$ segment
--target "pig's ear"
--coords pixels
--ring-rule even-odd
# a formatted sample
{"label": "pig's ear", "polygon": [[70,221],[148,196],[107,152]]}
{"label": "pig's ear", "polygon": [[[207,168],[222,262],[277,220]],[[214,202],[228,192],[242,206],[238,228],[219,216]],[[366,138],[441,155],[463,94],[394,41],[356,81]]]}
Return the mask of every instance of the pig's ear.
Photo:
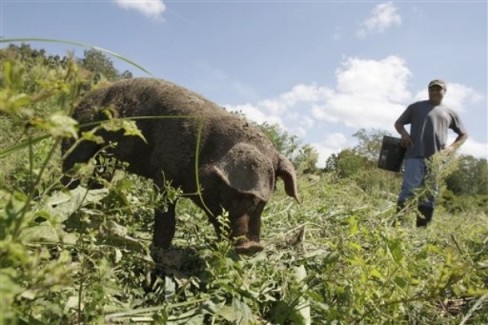
{"label": "pig's ear", "polygon": [[254,146],[244,143],[240,143],[231,148],[225,155],[214,167],[214,171],[223,182],[233,189],[243,194],[251,194],[263,201],[268,201],[271,195],[274,184],[273,166],[271,160],[263,154]]}
{"label": "pig's ear", "polygon": [[300,202],[298,195],[296,175],[295,169],[292,163],[284,156],[280,154],[279,156],[277,168],[276,172],[277,176],[283,179],[285,187],[285,191],[288,196],[294,197],[299,204]]}

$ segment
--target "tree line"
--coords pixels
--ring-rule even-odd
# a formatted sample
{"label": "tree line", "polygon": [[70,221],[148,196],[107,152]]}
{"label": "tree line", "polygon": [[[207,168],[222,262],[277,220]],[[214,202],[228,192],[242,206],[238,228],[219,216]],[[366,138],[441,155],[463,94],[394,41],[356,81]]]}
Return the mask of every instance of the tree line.
{"label": "tree line", "polygon": [[47,53],[45,49],[37,49],[33,48],[28,44],[23,43],[20,45],[10,44],[5,48],[0,50],[0,61],[9,60],[20,61],[28,67],[36,65],[42,65],[54,68],[61,66],[64,68],[70,59],[74,59],[78,66],[90,73],[93,80],[97,81],[104,79],[111,81],[121,79],[132,78],[133,76],[131,72],[127,70],[121,72],[116,69],[112,60],[102,52],[95,49],[91,49],[85,50],[82,58],[74,58],[70,55],[66,56],[54,55]]}

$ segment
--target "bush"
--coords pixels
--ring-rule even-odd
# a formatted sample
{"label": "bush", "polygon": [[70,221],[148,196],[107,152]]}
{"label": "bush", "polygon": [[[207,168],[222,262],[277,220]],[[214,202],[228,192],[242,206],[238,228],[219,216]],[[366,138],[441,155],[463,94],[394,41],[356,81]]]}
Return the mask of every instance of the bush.
{"label": "bush", "polygon": [[[218,241],[203,212],[184,200],[178,207],[177,231],[173,246],[156,264],[150,255],[150,233],[153,207],[163,200],[176,200],[181,193],[168,187],[164,197],[147,190],[152,185],[147,181],[121,172],[101,190],[86,190],[82,186],[69,192],[60,185],[58,145],[60,138],[76,134],[77,125],[67,116],[89,82],[71,60],[51,73],[58,78],[41,78],[32,84],[25,82],[36,69],[19,69],[16,62],[4,60],[0,94],[1,123],[10,131],[0,133],[0,157],[6,164],[0,189],[0,323],[192,323],[293,324],[320,323],[488,323],[488,249],[488,220],[486,214],[486,197],[461,212],[438,211],[430,228],[417,232],[410,216],[402,227],[390,227],[395,215],[396,192],[391,193],[391,183],[398,180],[390,174],[359,168],[347,178],[340,178],[334,173],[326,173],[314,178],[300,177],[299,184],[303,205],[291,203],[279,186],[274,198],[266,207],[263,216],[262,238],[268,244],[264,251],[252,257],[235,255],[228,240]],[[445,191],[445,200],[461,200]],[[220,220],[225,230],[226,216]]]}

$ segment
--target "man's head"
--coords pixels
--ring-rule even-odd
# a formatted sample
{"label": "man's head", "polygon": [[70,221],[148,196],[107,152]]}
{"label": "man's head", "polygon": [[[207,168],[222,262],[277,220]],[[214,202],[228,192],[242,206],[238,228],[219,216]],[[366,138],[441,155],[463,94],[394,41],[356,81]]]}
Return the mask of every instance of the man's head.
{"label": "man's head", "polygon": [[437,79],[431,81],[428,86],[429,100],[431,102],[436,105],[440,105],[444,96],[446,92],[446,83],[442,80]]}

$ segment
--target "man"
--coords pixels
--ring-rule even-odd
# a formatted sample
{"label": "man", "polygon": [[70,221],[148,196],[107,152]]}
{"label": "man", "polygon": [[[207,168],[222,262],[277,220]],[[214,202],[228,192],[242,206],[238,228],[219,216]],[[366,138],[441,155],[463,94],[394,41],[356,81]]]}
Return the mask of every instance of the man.
{"label": "man", "polygon": [[[428,93],[429,99],[411,104],[395,122],[395,127],[401,136],[401,144],[407,148],[405,156],[403,182],[398,201],[398,210],[403,209],[405,202],[417,189],[423,185],[429,173],[428,166],[428,159],[440,151],[454,152],[467,138],[467,133],[457,113],[442,104],[443,98],[446,92],[446,83],[441,80],[432,80],[428,86]],[[435,195],[431,195],[426,199],[418,204],[418,209],[422,216],[417,216],[416,227],[425,227],[432,219],[435,202]],[[452,144],[446,147],[448,128],[452,129],[458,136]],[[410,135],[405,128],[405,124],[411,124]]]}

